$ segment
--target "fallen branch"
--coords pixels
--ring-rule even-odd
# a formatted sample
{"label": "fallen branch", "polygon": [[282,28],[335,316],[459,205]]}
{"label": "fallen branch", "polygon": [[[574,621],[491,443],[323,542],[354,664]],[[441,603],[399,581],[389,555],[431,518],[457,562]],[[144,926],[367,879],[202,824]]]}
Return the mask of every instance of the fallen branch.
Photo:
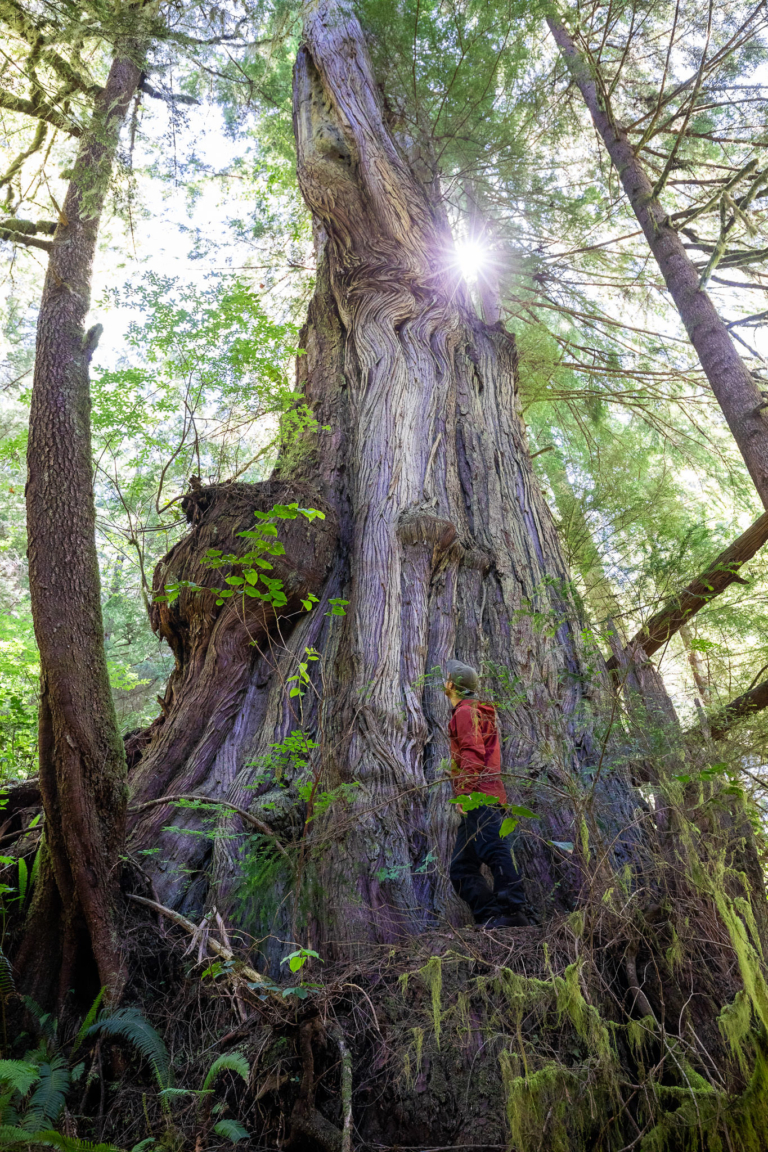
{"label": "fallen branch", "polygon": [[333,1025],[327,1030],[337,1045],[341,1059],[341,1100],[343,1121],[340,1152],[353,1152],[351,1139],[352,1133],[352,1054],[348,1046],[342,1029],[337,1025]]}
{"label": "fallen branch", "polygon": [[[129,893],[128,898],[133,901],[149,908],[171,920],[194,936],[198,934],[198,928],[195,924],[180,913],[148,898]],[[248,980],[265,986],[265,991],[274,996],[283,1004],[282,997],[271,991],[271,985],[269,981],[250,966],[243,964],[238,971]],[[235,956],[232,949],[220,943],[209,934],[207,940],[207,945],[219,956],[226,961],[235,961]]]}
{"label": "fallen branch", "polygon": [[768,679],[733,700],[710,720],[710,728],[712,739],[717,740],[722,739],[736,722],[768,707]]}
{"label": "fallen branch", "polygon": [[129,813],[139,813],[149,808],[163,804],[169,804],[181,801],[197,801],[224,806],[240,816],[247,823],[262,834],[272,838],[276,848],[290,861],[290,855],[271,828],[265,823],[244,809],[225,800],[211,798],[194,794],[174,794],[148,801],[129,808]]}
{"label": "fallen branch", "polygon": [[[692,581],[664,608],[653,616],[633,638],[625,648],[627,653],[641,649],[648,657],[664,645],[691,617],[734,582],[744,583],[737,571],[754,556],[768,539],[768,512],[766,512],[710,564],[707,569]],[[611,671],[619,667],[618,657],[614,656],[607,661],[607,667]]]}

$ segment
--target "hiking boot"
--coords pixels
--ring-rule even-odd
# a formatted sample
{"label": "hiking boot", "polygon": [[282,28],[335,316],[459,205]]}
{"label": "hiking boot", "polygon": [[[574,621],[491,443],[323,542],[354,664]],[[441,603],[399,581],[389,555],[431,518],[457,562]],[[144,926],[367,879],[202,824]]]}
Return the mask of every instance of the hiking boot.
{"label": "hiking boot", "polygon": [[530,926],[530,922],[528,918],[522,910],[515,909],[492,916],[483,926],[487,928],[525,927]]}
{"label": "hiking boot", "polygon": [[521,927],[529,926],[530,922],[524,913],[520,909],[507,912],[501,913],[492,916],[479,926],[491,930],[500,928]]}

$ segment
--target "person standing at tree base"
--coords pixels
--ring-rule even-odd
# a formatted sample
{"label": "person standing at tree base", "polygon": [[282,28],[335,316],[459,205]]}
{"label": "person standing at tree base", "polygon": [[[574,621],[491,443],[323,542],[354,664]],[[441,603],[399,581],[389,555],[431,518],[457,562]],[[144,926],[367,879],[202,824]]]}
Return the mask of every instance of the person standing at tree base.
{"label": "person standing at tree base", "polygon": [[[447,662],[445,692],[453,707],[448,733],[450,738],[452,783],[455,796],[465,796],[480,793],[491,798],[491,802],[462,813],[450,869],[450,879],[456,892],[470,907],[476,923],[491,928],[528,926],[529,921],[525,913],[525,895],[521,876],[514,864],[508,844],[500,834],[503,815],[494,802],[506,803],[506,794],[501,775],[500,745],[494,706],[476,700],[478,674],[473,668],[456,660]],[[483,863],[491,870],[494,882],[492,890],[481,873]]]}

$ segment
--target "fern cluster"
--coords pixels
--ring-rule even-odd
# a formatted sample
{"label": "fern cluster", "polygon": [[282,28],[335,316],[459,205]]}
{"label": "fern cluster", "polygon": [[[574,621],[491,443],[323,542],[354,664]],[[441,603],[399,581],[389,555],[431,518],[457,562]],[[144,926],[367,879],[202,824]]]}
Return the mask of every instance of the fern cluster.
{"label": "fern cluster", "polygon": [[[137,1008],[130,1006],[113,1010],[100,1010],[103,988],[83,1019],[72,1042],[65,1051],[59,1036],[58,1021],[29,998],[25,998],[25,1005],[36,1023],[39,1036],[38,1048],[25,1052],[23,1059],[0,1059],[0,1149],[29,1149],[40,1146],[50,1146],[65,1152],[122,1152],[111,1144],[95,1143],[68,1135],[56,1130],[65,1109],[67,1093],[83,1077],[86,1061],[77,1058],[83,1047],[104,1038],[126,1042],[150,1066],[157,1082],[160,1098],[169,1121],[171,1101],[177,1096],[198,1096],[199,1121],[207,1124],[222,1106],[210,1106],[214,1083],[222,1072],[231,1071],[248,1084],[250,1072],[249,1064],[241,1052],[226,1053],[213,1061],[199,1091],[173,1087],[171,1060],[162,1038]],[[248,1138],[248,1132],[234,1119],[220,1119],[212,1126],[215,1134],[234,1143]],[[134,1146],[131,1152],[160,1152],[163,1145],[152,1136]]]}

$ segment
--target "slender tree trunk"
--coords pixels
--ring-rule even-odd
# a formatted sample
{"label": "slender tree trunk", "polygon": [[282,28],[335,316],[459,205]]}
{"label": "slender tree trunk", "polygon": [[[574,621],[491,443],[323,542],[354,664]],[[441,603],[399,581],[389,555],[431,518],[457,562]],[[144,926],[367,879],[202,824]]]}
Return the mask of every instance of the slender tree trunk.
{"label": "slender tree trunk", "polygon": [[553,16],[547,16],[548,25],[588,109],[596,129],[602,139],[697,354],[764,506],[768,509],[768,425],[762,411],[762,396],[755,381],[737,351],[727,329],[708,294],[699,287],[699,276],[667,214],[654,194],[652,185],[626,134],[616,122],[590,68],[564,24]]}
{"label": "slender tree trunk", "polygon": [[99,981],[114,1000],[120,993],[125,975],[114,921],[127,796],[125,758],[114,712],[105,659],[95,529],[90,432],[89,364],[99,332],[84,327],[89,308],[91,275],[103,206],[113,167],[120,128],[141,76],[136,44],[123,47],[113,61],[105,88],[96,98],[90,128],[83,138],[53,243],[39,313],[28,454],[27,506],[31,603],[41,662],[39,753],[47,855],[18,959],[24,985],[41,1002],[49,1000],[56,981],[59,1001],[74,986]]}
{"label": "slender tree trunk", "polygon": [[693,646],[693,638],[690,629],[687,625],[680,625],[680,635],[692,673],[697,692],[703,705],[708,705],[710,695],[707,670],[702,661],[700,654]]}
{"label": "slender tree trunk", "polygon": [[546,454],[543,465],[554,495],[561,521],[561,533],[567,541],[572,553],[572,563],[580,574],[584,583],[586,601],[594,621],[601,630],[609,629],[621,642],[626,638],[622,622],[623,613],[605,569],[581,502],[574,492],[563,461],[558,452]]}

